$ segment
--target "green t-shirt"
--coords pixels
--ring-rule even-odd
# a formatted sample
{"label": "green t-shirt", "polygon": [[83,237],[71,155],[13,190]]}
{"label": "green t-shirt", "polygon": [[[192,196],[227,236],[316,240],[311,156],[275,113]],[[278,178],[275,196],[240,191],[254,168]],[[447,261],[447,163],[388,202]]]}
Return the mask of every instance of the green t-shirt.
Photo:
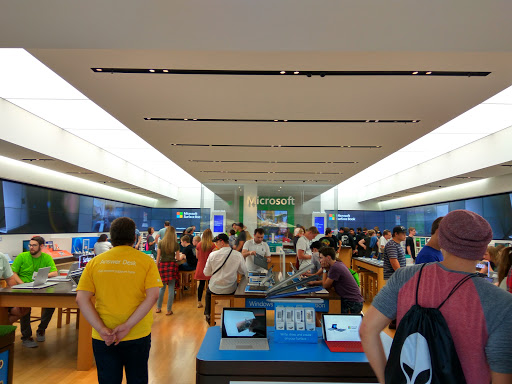
{"label": "green t-shirt", "polygon": [[23,282],[33,282],[33,273],[37,271],[41,268],[47,267],[51,267],[50,272],[57,271],[53,258],[49,254],[43,253],[37,258],[32,257],[31,252],[23,252],[18,255],[15,259],[12,265],[12,271],[18,274],[20,278]]}

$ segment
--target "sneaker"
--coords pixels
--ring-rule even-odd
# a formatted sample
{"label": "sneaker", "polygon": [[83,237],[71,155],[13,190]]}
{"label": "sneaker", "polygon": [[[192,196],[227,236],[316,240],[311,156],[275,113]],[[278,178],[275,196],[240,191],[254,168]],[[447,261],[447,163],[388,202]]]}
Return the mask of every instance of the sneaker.
{"label": "sneaker", "polygon": [[197,307],[198,308],[202,308],[203,306],[201,302],[198,302]]}
{"label": "sneaker", "polygon": [[27,338],[29,339],[22,340],[22,345],[27,348],[37,348],[38,346],[38,345],[34,340],[33,338]]}
{"label": "sneaker", "polygon": [[36,331],[36,338],[37,342],[44,342],[45,340],[45,334],[43,330],[43,332],[39,331]]}

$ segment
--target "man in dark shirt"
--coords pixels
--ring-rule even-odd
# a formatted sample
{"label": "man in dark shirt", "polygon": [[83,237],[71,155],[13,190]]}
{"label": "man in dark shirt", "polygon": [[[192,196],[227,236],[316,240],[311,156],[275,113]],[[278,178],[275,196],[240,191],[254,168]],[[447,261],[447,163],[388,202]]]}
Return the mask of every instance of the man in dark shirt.
{"label": "man in dark shirt", "polygon": [[240,222],[234,224],[237,235],[234,249],[239,252],[242,252],[243,246],[246,241],[246,235],[244,226],[242,222]]}
{"label": "man in dark shirt", "polygon": [[357,256],[360,257],[364,257],[366,252],[366,251],[363,246],[358,243],[365,238],[367,234],[367,228],[365,227],[363,228],[357,228],[357,232],[355,243],[356,241],[357,251]]}
{"label": "man in dark shirt", "polygon": [[341,230],[338,234],[338,238],[341,242],[341,246],[350,246],[352,249],[352,253],[355,253],[355,244],[353,236],[349,233],[349,228],[347,227],[343,227],[339,229]]}
{"label": "man in dark shirt", "polygon": [[411,227],[407,230],[409,230],[409,234],[406,239],[406,254],[410,255],[414,261],[416,258],[415,249],[414,238],[412,238],[416,235],[416,231],[414,227]]}
{"label": "man in dark shirt", "polygon": [[351,313],[355,314],[360,313],[363,307],[363,299],[358,285],[348,268],[340,261],[336,261],[336,254],[334,249],[329,247],[324,247],[320,249],[319,254],[320,263],[323,268],[322,283],[323,287],[327,289],[334,287],[335,292],[341,297],[341,313]]}
{"label": "man in dark shirt", "polygon": [[336,250],[339,248],[337,238],[333,237],[331,228],[326,228],[325,232],[325,236],[319,239],[319,242],[324,246],[330,247]]}
{"label": "man in dark shirt", "polygon": [[184,235],[181,239],[181,244],[183,248],[182,254],[186,257],[186,262],[179,266],[179,270],[188,271],[192,271],[196,269],[197,263],[197,259],[193,251],[193,247],[190,242],[190,238],[188,235]]}
{"label": "man in dark shirt", "polygon": [[418,254],[416,259],[415,264],[419,264],[433,262],[440,262],[444,260],[439,244],[437,231],[440,223],[443,217],[438,217],[433,223],[431,229],[431,237],[427,244],[424,246]]}

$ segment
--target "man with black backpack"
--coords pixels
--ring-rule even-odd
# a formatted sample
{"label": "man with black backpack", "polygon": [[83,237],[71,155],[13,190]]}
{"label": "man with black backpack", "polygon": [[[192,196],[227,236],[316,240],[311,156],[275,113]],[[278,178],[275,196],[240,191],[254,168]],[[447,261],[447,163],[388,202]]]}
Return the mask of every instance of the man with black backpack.
{"label": "man with black backpack", "polygon": [[[373,301],[363,320],[360,333],[366,355],[380,383],[491,383],[512,383],[512,338],[510,334],[512,327],[512,295],[500,289],[476,273],[476,264],[492,239],[492,231],[488,222],[480,216],[467,210],[454,210],[444,217],[439,226],[439,242],[444,258],[443,262],[418,265],[398,269]],[[380,331],[395,317],[399,325],[387,360],[380,338]]]}

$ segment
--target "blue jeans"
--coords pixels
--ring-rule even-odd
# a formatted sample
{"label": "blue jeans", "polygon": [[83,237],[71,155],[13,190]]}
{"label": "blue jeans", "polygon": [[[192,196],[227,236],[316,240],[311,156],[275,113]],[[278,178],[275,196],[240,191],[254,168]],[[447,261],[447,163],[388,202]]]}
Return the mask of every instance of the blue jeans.
{"label": "blue jeans", "polygon": [[174,292],[176,280],[172,279],[168,284],[164,283],[163,282],[163,287],[160,288],[157,303],[157,309],[161,309],[165,292],[167,286],[169,287],[167,305],[167,312],[169,312],[172,310],[172,306],[174,301],[174,296],[175,292]]}
{"label": "blue jeans", "polygon": [[120,342],[117,346],[115,345],[107,346],[103,340],[92,339],[93,347],[93,351],[96,363],[99,384],[121,384],[123,377],[123,367],[126,373],[127,384],[148,384],[148,362],[151,345],[151,335],[138,339]]}
{"label": "blue jeans", "polygon": [[182,271],[192,271],[196,269],[195,265],[194,267],[191,266],[186,262],[180,265],[179,266],[179,270]]}

